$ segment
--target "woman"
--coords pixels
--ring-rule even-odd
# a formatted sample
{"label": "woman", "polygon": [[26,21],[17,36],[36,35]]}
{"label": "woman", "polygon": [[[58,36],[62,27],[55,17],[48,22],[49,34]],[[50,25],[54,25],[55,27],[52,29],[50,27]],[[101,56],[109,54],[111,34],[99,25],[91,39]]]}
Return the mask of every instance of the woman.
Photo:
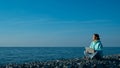
{"label": "woman", "polygon": [[94,34],[93,36],[93,40],[90,45],[89,48],[90,49],[94,50],[92,51],[94,52],[90,52],[90,51],[86,49],[84,52],[85,57],[93,59],[94,58],[98,59],[102,58],[103,52],[102,54],[103,50],[103,47],[99,37],[99,34]]}

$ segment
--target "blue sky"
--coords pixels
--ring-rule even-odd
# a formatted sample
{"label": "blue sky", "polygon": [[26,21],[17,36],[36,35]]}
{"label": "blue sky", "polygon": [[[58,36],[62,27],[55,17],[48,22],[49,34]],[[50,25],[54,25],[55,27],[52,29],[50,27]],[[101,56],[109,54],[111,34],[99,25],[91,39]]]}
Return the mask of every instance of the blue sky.
{"label": "blue sky", "polygon": [[29,46],[48,47],[52,47],[50,46],[58,47],[62,46],[69,47],[80,47],[89,46],[89,45],[92,40],[92,36],[95,32],[96,33],[100,34],[102,43],[105,47],[112,46],[120,46],[120,20],[120,1],[118,0],[0,0],[0,44],[1,48],[3,46]]}

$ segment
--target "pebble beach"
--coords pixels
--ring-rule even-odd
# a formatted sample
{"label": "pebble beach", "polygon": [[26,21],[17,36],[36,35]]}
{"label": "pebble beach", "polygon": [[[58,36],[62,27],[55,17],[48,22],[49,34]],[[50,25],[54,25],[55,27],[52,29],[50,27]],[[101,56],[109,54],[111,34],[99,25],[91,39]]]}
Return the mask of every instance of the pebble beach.
{"label": "pebble beach", "polygon": [[41,61],[27,62],[20,64],[15,63],[11,63],[4,65],[0,65],[0,68],[120,68],[120,54],[116,54],[118,55],[111,55],[103,56],[103,58],[101,60],[91,59],[80,58],[66,59],[53,60],[49,61]]}

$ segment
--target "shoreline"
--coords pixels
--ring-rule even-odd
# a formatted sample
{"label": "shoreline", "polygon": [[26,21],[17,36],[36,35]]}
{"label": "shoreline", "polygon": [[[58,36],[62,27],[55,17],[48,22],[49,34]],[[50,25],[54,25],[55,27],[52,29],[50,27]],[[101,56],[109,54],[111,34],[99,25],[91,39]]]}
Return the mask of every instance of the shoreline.
{"label": "shoreline", "polygon": [[111,55],[103,56],[103,59],[99,60],[93,59],[94,60],[81,58],[66,59],[53,60],[49,61],[41,61],[27,62],[20,64],[15,63],[11,63],[4,65],[0,65],[0,68],[120,68],[120,54],[116,54],[118,55]]}

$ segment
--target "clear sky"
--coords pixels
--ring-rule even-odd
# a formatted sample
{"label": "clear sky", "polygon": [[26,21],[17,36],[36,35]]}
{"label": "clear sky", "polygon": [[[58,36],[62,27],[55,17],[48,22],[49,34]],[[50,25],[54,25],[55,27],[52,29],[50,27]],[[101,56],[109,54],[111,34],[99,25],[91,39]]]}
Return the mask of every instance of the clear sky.
{"label": "clear sky", "polygon": [[89,46],[89,45],[92,40],[92,36],[95,32],[96,33],[100,34],[102,43],[105,47],[110,46],[120,46],[120,0],[0,0],[0,46],[9,46],[33,46],[46,47],[46,46],[50,47],[52,46],[57,47],[61,46],[70,47],[79,46],[77,47],[85,46]]}

